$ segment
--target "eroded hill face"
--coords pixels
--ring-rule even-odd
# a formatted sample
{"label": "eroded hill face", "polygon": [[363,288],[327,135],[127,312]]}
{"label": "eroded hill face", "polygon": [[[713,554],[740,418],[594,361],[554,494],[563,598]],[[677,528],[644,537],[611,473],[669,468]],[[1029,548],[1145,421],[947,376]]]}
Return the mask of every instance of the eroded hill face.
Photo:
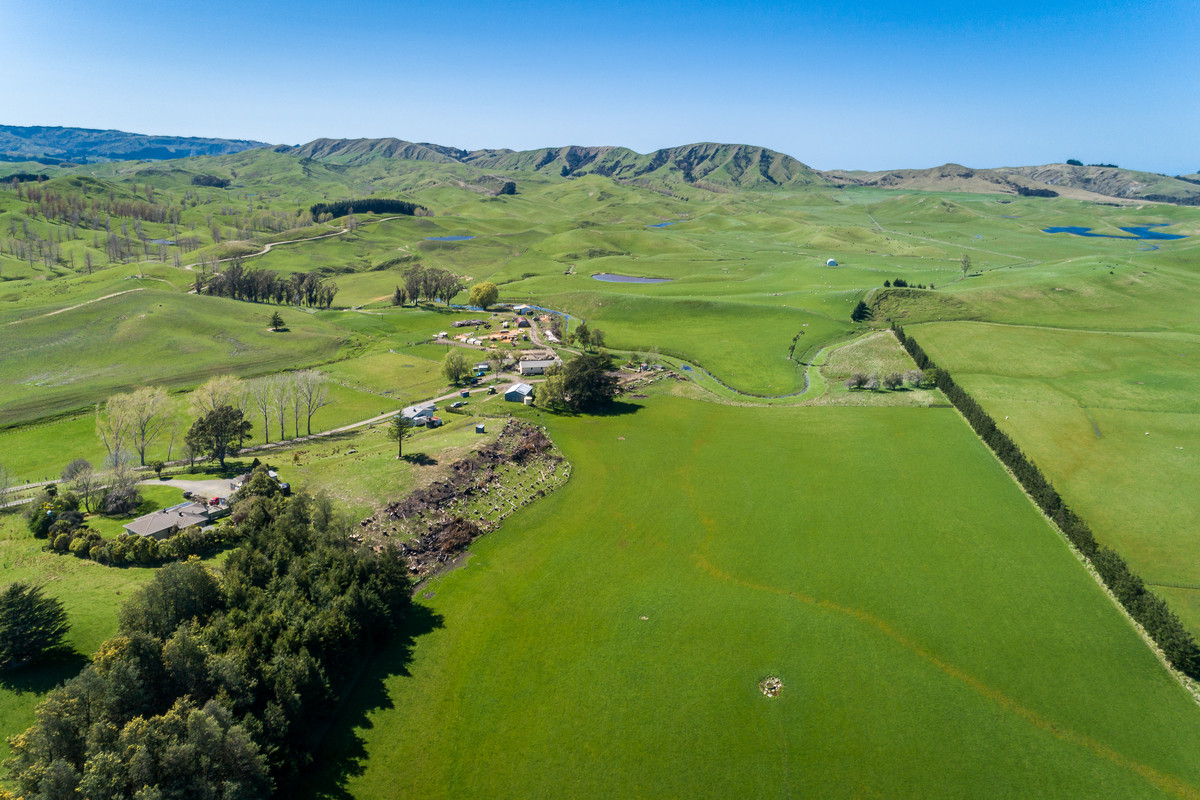
{"label": "eroded hill face", "polygon": [[837,170],[820,173],[835,184],[929,191],[947,191],[1038,196],[1061,196],[1087,200],[1113,200],[1164,202],[1186,205],[1200,205],[1200,183],[1168,176],[1113,167],[1075,166],[1065,164],[987,169],[975,169],[956,164],[946,164],[928,169],[910,169],[870,172]]}
{"label": "eroded hill face", "polygon": [[1174,203],[1186,205],[1200,205],[1200,185],[1180,179],[1158,174],[1111,167],[1077,166],[1062,164],[1050,165],[1007,168],[996,171],[1014,177],[1023,177],[1053,187],[1065,187],[1084,190],[1111,197]]}
{"label": "eroded hill face", "polygon": [[570,146],[521,151],[489,149],[469,151],[425,143],[414,143],[396,139],[370,139],[348,140],[319,139],[299,147],[279,147],[276,151],[316,161],[358,166],[381,158],[451,164],[459,163],[486,170],[534,172],[555,177],[576,177],[593,174],[618,179],[664,185],[685,184],[718,190],[738,189],[798,188],[829,185],[828,181],[813,169],[791,157],[764,147],[734,144],[700,143],[658,150],[648,154],[640,154],[623,147],[601,146]]}

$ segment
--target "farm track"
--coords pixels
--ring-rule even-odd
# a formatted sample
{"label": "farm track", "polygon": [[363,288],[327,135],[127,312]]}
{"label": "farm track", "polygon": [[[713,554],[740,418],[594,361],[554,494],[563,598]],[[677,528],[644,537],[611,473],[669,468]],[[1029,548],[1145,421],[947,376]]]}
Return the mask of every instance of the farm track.
{"label": "farm track", "polygon": [[105,300],[134,292],[144,291],[144,287],[139,287],[134,289],[126,290],[110,294],[71,306],[43,314],[11,321],[6,325],[13,325],[32,320],[44,318],[53,316],[70,311],[95,303]]}
{"label": "farm track", "polygon": [[951,243],[902,231],[898,231],[883,227],[870,212],[868,207],[866,212],[867,216],[880,232],[898,236],[902,236],[948,247],[970,250],[1009,259],[1016,259],[1020,261],[1027,261],[1028,259],[1010,254],[1006,254],[980,247],[968,245]]}
{"label": "farm track", "polygon": [[[249,254],[219,259],[212,263],[216,264],[229,262],[238,259],[245,259],[259,257],[267,254],[275,247],[316,241],[336,237],[351,232],[349,228],[344,227],[333,232],[316,236],[298,239],[275,242],[265,243],[261,251]],[[407,218],[407,215],[400,215],[371,220],[361,223],[359,227]],[[194,262],[181,266],[185,271],[193,271],[199,262]]]}

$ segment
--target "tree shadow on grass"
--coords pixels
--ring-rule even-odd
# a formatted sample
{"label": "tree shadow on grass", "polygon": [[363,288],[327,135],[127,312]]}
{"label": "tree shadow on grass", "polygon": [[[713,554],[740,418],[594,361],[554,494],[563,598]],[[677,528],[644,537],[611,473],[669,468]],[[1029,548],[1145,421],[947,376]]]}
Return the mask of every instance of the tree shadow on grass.
{"label": "tree shadow on grass", "polygon": [[423,466],[436,466],[439,462],[434,458],[422,452],[417,453],[411,453],[403,455],[403,460],[416,465]]}
{"label": "tree shadow on grass", "polygon": [[52,656],[42,661],[0,671],[0,687],[15,693],[25,693],[44,694],[67,680],[76,676],[89,662],[88,658],[75,650],[64,647],[55,652]]}
{"label": "tree shadow on grass", "polygon": [[635,414],[644,407],[640,404],[622,401],[615,401],[606,405],[583,413],[588,415],[600,417],[617,417]]}
{"label": "tree shadow on grass", "polygon": [[298,786],[302,797],[335,800],[351,800],[348,784],[351,779],[364,773],[368,753],[359,730],[373,727],[369,716],[376,711],[394,709],[386,684],[394,677],[411,677],[408,667],[411,662],[413,649],[418,638],[444,626],[442,617],[424,605],[414,603],[402,629],[365,664],[358,678],[344,696],[317,749],[313,764],[300,779]]}

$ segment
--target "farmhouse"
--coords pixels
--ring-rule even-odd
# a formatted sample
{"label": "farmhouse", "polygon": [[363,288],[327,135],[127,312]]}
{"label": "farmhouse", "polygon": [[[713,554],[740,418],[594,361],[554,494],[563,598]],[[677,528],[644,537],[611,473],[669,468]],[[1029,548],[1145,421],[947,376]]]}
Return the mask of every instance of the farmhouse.
{"label": "farmhouse", "polygon": [[187,502],[140,517],[123,526],[128,533],[158,539],[162,539],[194,525],[203,526],[228,514],[230,510],[227,500],[223,498],[217,498],[212,502]]}
{"label": "farmhouse", "polygon": [[431,417],[437,409],[435,403],[425,403],[411,406],[404,408],[401,412],[402,416],[411,420]]}
{"label": "farmhouse", "polygon": [[533,387],[526,383],[520,382],[514,384],[505,391],[504,397],[506,401],[523,403],[528,398],[532,398],[533,392]]}
{"label": "farmhouse", "polygon": [[519,362],[518,367],[519,374],[523,376],[544,374],[549,367],[561,364],[561,360],[556,357],[548,359],[524,359]]}

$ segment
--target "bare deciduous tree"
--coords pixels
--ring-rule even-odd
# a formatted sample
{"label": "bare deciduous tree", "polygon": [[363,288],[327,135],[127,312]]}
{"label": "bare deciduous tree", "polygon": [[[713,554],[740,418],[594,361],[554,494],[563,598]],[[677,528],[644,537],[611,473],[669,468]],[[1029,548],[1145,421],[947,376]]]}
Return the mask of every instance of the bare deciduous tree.
{"label": "bare deciduous tree", "polygon": [[280,441],[286,439],[285,426],[286,417],[291,404],[291,398],[294,391],[294,385],[291,373],[281,373],[270,378],[274,385],[273,401],[280,428]]}
{"label": "bare deciduous tree", "polygon": [[[90,513],[96,510],[103,490],[103,482],[99,473],[95,471],[91,464],[80,459],[83,463],[76,467],[68,480],[68,485],[83,503],[85,511]],[[72,462],[73,467],[77,462]]]}
{"label": "bare deciduous tree", "polygon": [[311,435],[311,420],[317,410],[328,404],[328,392],[326,376],[319,371],[310,369],[296,373],[296,393],[299,398],[307,420],[307,434]]}
{"label": "bare deciduous tree", "polygon": [[147,449],[159,436],[170,420],[171,404],[165,390],[160,387],[145,387],[125,396],[129,408],[130,420],[130,435],[132,446],[138,453],[141,466],[146,466],[145,455]]}
{"label": "bare deciduous tree", "polygon": [[104,476],[103,481],[107,486],[104,492],[100,510],[107,514],[128,514],[137,508],[141,499],[137,491],[138,475],[128,460],[124,458],[114,462],[111,470]]}
{"label": "bare deciduous tree", "polygon": [[225,375],[212,378],[193,392],[191,397],[190,408],[194,416],[201,417],[221,406],[227,405],[243,411],[246,407],[246,397],[245,386],[242,380],[232,375]]}
{"label": "bare deciduous tree", "polygon": [[247,388],[251,404],[263,417],[264,442],[269,443],[269,426],[270,414],[275,405],[275,395],[276,381],[270,377],[263,377],[249,382]]}
{"label": "bare deciduous tree", "polygon": [[96,430],[107,450],[109,463],[114,464],[124,459],[128,445],[133,421],[126,395],[117,395],[96,406]]}

